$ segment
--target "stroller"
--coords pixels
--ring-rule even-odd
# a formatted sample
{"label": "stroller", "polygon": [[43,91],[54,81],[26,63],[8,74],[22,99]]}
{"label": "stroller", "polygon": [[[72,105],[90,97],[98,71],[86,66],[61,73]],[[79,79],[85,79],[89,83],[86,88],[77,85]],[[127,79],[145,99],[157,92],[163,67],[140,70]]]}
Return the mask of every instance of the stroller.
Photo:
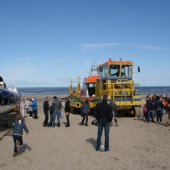
{"label": "stroller", "polygon": [[91,123],[93,125],[97,126],[98,125],[97,120],[98,119],[94,119]]}

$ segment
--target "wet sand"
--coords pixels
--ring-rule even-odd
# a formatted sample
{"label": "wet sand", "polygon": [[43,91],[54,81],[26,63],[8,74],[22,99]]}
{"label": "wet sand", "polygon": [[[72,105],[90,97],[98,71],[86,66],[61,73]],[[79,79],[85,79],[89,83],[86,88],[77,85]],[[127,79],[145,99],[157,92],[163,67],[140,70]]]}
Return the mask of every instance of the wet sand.
{"label": "wet sand", "polygon": [[[97,127],[92,125],[91,122],[94,118],[89,115],[89,127],[79,125],[81,119],[80,115],[70,115],[71,128],[67,128],[64,126],[65,120],[64,116],[61,121],[62,122],[61,127],[49,128],[43,127],[42,124],[44,120],[44,115],[42,111],[42,106],[43,98],[39,97],[38,99],[39,109],[39,119],[37,120],[26,117],[26,123],[30,131],[29,136],[23,135],[24,144],[20,149],[18,157],[12,157],[13,151],[13,141],[11,137],[5,136],[0,142],[0,170],[23,170],[56,170],[79,170],[83,169],[94,170],[150,170],[161,170],[159,169],[170,170],[170,163],[169,159],[170,155],[170,127],[165,127],[164,125],[152,123],[147,123],[143,121],[132,118],[118,118],[118,128],[114,124],[110,129],[110,152],[96,152],[95,149],[97,133]],[[164,115],[164,123],[166,120],[166,115]]]}

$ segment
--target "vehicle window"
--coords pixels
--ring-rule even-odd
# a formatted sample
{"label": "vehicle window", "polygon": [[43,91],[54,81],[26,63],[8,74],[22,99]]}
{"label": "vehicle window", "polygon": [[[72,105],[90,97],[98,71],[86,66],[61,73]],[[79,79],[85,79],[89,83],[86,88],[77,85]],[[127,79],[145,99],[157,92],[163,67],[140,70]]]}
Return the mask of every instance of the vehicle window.
{"label": "vehicle window", "polygon": [[110,65],[110,76],[115,77],[119,77],[120,67],[120,65]]}
{"label": "vehicle window", "polygon": [[121,76],[122,77],[132,78],[132,66],[130,65],[122,65]]}
{"label": "vehicle window", "polygon": [[103,67],[102,72],[99,74],[103,77],[108,77],[108,67]]}

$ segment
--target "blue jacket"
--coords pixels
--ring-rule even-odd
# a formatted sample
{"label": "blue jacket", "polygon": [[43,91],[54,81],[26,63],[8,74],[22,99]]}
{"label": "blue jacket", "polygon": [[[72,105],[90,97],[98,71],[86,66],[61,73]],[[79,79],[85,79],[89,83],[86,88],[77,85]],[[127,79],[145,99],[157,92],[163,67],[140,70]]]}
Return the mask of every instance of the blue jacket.
{"label": "blue jacket", "polygon": [[84,102],[84,103],[81,110],[81,114],[84,115],[88,115],[88,114],[90,111],[90,107],[89,103]]}
{"label": "blue jacket", "polygon": [[37,100],[35,98],[32,103],[32,108],[33,110],[37,110],[38,108]]}
{"label": "blue jacket", "polygon": [[24,121],[22,120],[18,121],[20,120],[15,120],[15,122],[13,124],[13,135],[15,135],[22,136],[23,132],[23,128],[27,134],[28,132],[29,134],[29,131]]}

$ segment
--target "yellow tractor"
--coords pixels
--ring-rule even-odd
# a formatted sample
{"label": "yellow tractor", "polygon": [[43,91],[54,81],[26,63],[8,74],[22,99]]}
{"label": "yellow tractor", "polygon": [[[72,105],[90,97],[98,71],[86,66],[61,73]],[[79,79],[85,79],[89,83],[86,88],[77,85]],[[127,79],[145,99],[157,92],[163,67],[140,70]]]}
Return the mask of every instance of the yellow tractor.
{"label": "yellow tractor", "polygon": [[[133,62],[129,61],[112,61],[110,58],[108,61],[100,65],[96,68],[97,72],[96,76],[92,74],[88,77],[84,79],[83,86],[82,90],[80,87],[80,82],[78,79],[78,84],[77,89],[73,92],[72,88],[72,84],[71,82],[70,91],[70,97],[71,105],[74,110],[74,111],[78,110],[82,107],[82,103],[85,98],[89,99],[90,106],[92,110],[95,108],[96,104],[102,100],[103,95],[107,95],[108,97],[108,101],[113,100],[119,108],[118,112],[121,113],[130,113],[130,115],[135,116],[137,109],[139,112],[141,105],[141,97],[139,93],[139,84],[134,83],[133,78],[133,72],[134,66]],[[140,72],[140,68],[138,66],[138,72]]]}

